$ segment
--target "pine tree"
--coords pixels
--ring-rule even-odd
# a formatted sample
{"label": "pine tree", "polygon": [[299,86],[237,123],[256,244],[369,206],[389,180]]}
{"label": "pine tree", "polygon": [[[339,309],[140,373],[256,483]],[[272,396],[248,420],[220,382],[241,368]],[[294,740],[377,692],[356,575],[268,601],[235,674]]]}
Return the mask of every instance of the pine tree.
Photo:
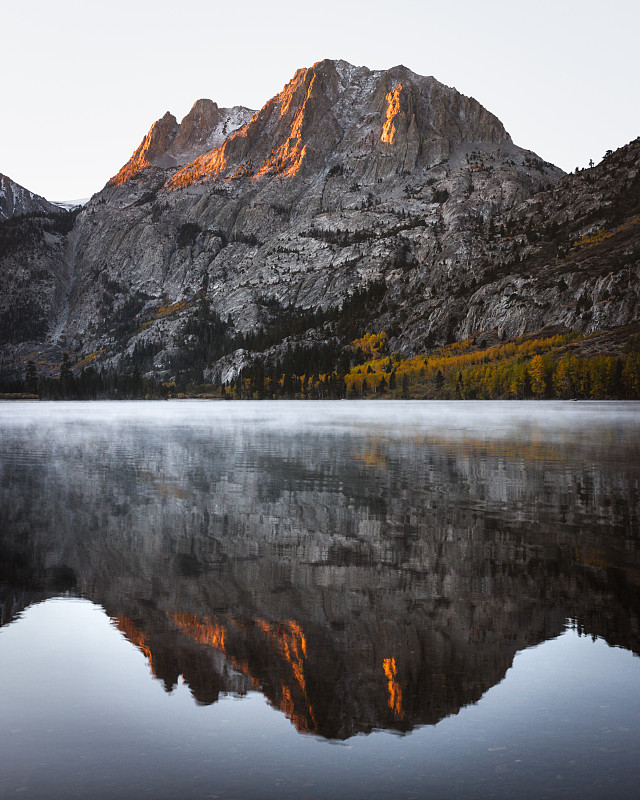
{"label": "pine tree", "polygon": [[27,365],[25,377],[25,387],[27,392],[31,394],[38,394],[38,378],[36,366],[34,360],[29,360]]}
{"label": "pine tree", "polygon": [[60,383],[62,395],[66,398],[74,396],[75,382],[73,373],[69,359],[68,354],[64,352],[60,372]]}

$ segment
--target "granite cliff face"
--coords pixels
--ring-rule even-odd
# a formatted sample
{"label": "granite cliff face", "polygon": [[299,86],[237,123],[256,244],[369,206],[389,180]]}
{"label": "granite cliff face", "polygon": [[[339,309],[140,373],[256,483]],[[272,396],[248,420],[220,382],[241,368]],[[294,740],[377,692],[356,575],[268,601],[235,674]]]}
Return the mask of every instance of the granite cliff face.
{"label": "granite cliff face", "polygon": [[0,175],[0,354],[8,353],[11,364],[17,346],[24,342],[40,342],[54,339],[56,326],[66,302],[72,277],[71,268],[73,260],[68,237],[72,229],[77,211],[69,212],[22,187],[5,176]]}
{"label": "granite cliff face", "polygon": [[[470,97],[400,66],[377,72],[338,61],[323,61],[302,70],[256,114],[243,108],[219,109],[212,101],[199,100],[180,125],[169,112],[153,126],[128,163],[80,212],[65,240],[66,286],[39,299],[38,336],[14,335],[3,351],[8,366],[35,354],[56,362],[65,349],[77,360],[125,369],[135,351],[152,353],[141,366],[147,374],[164,379],[175,377],[181,355],[190,349],[188,322],[203,301],[240,333],[271,325],[277,308],[336,309],[353,291],[376,282],[385,288],[379,303],[364,322],[361,332],[387,330],[391,349],[408,354],[470,336],[510,337],[552,325],[586,332],[638,321],[638,219],[640,212],[637,141],[605,159],[599,166],[571,177],[514,144],[499,120]],[[22,253],[2,264],[3,297],[8,308],[25,290],[13,277],[19,262],[28,275],[27,258]],[[239,353],[223,362],[208,363],[199,379],[233,375],[252,354]],[[331,326],[296,334],[303,343],[334,337]]]}

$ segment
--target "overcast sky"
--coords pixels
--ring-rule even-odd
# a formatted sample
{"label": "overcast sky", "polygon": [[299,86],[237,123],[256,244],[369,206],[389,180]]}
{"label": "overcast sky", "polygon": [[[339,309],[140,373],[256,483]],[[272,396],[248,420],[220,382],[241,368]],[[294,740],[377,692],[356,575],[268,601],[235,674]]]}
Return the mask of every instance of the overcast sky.
{"label": "overcast sky", "polygon": [[0,86],[0,172],[53,201],[79,199],[98,191],[131,155],[153,122],[169,110],[180,120],[198,98],[209,97],[222,106],[243,105],[257,109],[281,89],[297,69],[325,58],[339,58],[374,69],[385,69],[401,63],[421,75],[429,75],[475,98],[501,119],[514,141],[566,170],[600,161],[607,149],[615,149],[640,135],[640,2],[636,0],[538,0],[529,4],[510,0],[411,2],[407,0],[321,0],[314,2],[279,0],[181,0],[170,2],[163,0],[0,0],[3,70]]}

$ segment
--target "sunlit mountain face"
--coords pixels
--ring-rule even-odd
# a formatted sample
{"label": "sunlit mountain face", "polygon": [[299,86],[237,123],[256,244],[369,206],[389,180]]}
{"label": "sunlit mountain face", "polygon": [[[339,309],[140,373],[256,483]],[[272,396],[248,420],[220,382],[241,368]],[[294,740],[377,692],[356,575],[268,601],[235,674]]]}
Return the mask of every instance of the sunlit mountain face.
{"label": "sunlit mountain face", "polygon": [[346,419],[313,403],[305,420],[294,419],[291,403],[248,406],[231,415],[197,404],[159,405],[146,420],[134,404],[123,404],[110,414],[101,405],[82,422],[64,405],[51,417],[3,424],[0,469],[1,622],[8,625],[35,601],[66,594],[82,596],[103,607],[127,640],[145,655],[151,674],[169,693],[183,680],[198,704],[214,704],[222,695],[259,691],[301,731],[336,740],[381,728],[400,732],[436,722],[480,698],[503,679],[517,652],[557,636],[568,626],[640,655],[640,479],[637,424],[625,428],[616,417],[594,419],[585,412],[563,417],[556,428],[549,427],[550,411],[519,415],[503,405],[496,420],[487,417],[494,404],[462,420],[442,405],[415,411],[411,423],[383,403],[387,418]]}
{"label": "sunlit mountain face", "polygon": [[[199,99],[180,123],[169,111],[133,140],[131,158],[85,205],[63,213],[36,207],[0,224],[0,390],[53,398],[162,396],[187,392],[230,397],[338,397],[375,392],[392,397],[519,398],[531,396],[636,399],[639,319],[640,140],[636,139],[587,170],[569,175],[513,141],[501,121],[479,102],[429,76],[421,76],[401,65],[380,71],[327,59],[301,69],[258,110],[219,107],[213,100]],[[404,391],[400,381],[412,357],[475,353],[482,364],[508,357],[492,347],[519,344],[538,339],[536,355],[554,357],[528,371],[530,379],[494,373],[459,381],[442,365],[412,379]],[[358,342],[371,335],[381,336],[389,370],[363,384],[363,373],[342,385],[343,378],[369,358]],[[46,383],[61,374],[63,363],[86,383],[79,387]],[[565,362],[554,381],[551,368],[563,357],[616,359],[589,364]],[[104,373],[99,386],[93,369]]]}

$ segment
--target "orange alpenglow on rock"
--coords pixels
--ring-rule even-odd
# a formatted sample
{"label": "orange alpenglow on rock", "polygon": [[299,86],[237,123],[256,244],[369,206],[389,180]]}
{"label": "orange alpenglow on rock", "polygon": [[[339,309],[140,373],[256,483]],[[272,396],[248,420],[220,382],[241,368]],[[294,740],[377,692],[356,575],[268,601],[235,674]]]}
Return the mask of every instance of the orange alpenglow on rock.
{"label": "orange alpenglow on rock", "polygon": [[403,88],[401,83],[398,83],[394,89],[385,96],[388,104],[385,122],[384,121],[381,137],[381,141],[385,143],[392,144],[394,140],[396,129],[394,122],[396,117],[401,114],[400,101],[400,94]]}
{"label": "orange alpenglow on rock", "polygon": [[166,152],[175,137],[179,127],[175,116],[167,111],[164,116],[153,125],[131,158],[113,178],[109,181],[109,185],[120,185],[131,179],[137,174],[151,165]]}
{"label": "orange alpenglow on rock", "polygon": [[[308,124],[308,117],[314,115],[313,107],[318,93],[314,68],[298,71],[292,80],[256,114],[252,117],[246,125],[232,134],[217,148],[199,157],[175,173],[165,184],[165,189],[176,189],[203,181],[230,180],[241,178],[250,178],[254,181],[270,176],[292,177],[299,172],[307,154],[307,146],[303,143],[304,129]],[[249,157],[252,163],[251,169],[246,169],[246,162]]]}
{"label": "orange alpenglow on rock", "polygon": [[[289,685],[283,681],[281,687],[280,698],[271,698],[273,703],[290,718],[298,729],[306,731],[317,728],[313,710],[308,697],[304,673],[307,650],[305,636],[299,625],[293,620],[271,623],[259,619],[254,620],[255,628],[261,632],[272,647],[273,651],[292,673],[293,681],[289,677]],[[251,678],[253,685],[258,688],[262,682],[259,678],[251,675],[249,664],[244,660],[237,659],[227,645],[227,638],[230,628],[234,628],[238,631],[247,627],[229,620],[227,625],[218,620],[207,617],[200,618],[191,613],[174,613],[171,620],[181,632],[200,644],[219,650],[227,656],[236,669]],[[295,691],[303,713],[298,713],[293,693]]]}
{"label": "orange alpenglow on rock", "polygon": [[150,130],[130,159],[109,182],[110,186],[120,185],[137,176],[147,168],[175,169],[217,149],[229,136],[247,123],[254,112],[244,107],[221,108],[214,102],[208,99],[201,99],[196,101],[190,111],[179,124],[174,116],[169,112],[151,126]]}

